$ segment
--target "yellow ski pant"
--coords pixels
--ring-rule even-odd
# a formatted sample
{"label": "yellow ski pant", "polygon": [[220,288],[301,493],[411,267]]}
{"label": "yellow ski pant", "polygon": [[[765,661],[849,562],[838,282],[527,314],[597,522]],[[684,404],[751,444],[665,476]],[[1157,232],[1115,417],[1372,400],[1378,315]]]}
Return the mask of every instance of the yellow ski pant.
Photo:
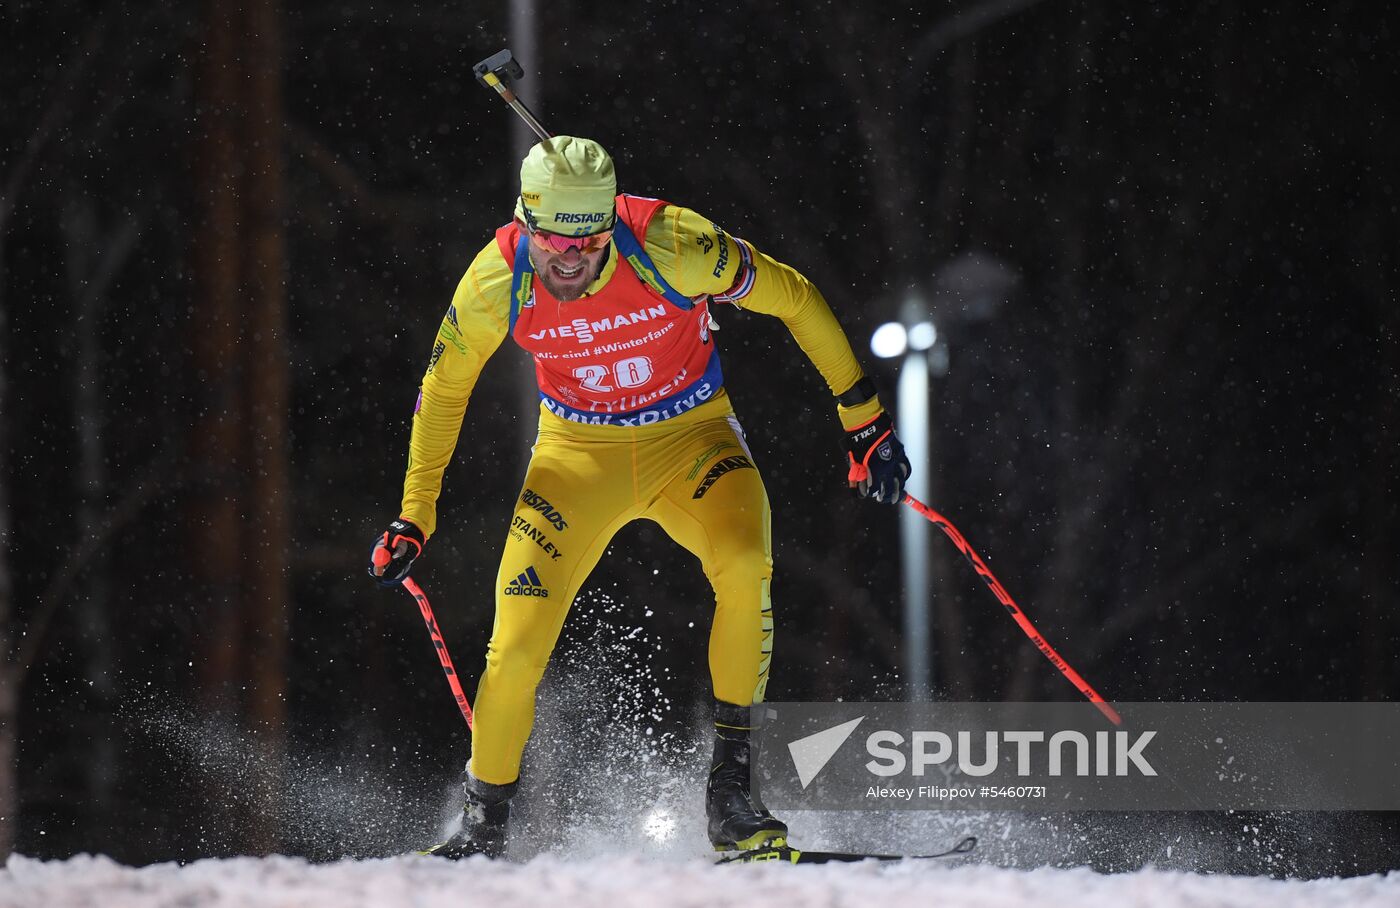
{"label": "yellow ski pant", "polygon": [[651,519],[698,559],[715,593],[715,606],[707,656],[715,698],[741,707],[763,700],[771,657],[773,622],[769,593],[772,572],[770,513],[766,492],[724,395],[673,419],[638,428],[571,423],[542,409],[537,440],[513,514],[497,578],[495,620],[484,671],[476,695],[470,771],[478,780],[507,785],[518,778],[522,752],[533,725],[536,692],[572,601],[616,532],[635,518]]}

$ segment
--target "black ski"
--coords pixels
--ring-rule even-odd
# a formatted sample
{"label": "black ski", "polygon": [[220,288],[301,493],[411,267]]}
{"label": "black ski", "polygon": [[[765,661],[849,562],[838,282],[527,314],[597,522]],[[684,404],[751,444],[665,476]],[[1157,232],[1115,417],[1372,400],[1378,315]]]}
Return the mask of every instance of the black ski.
{"label": "black ski", "polygon": [[971,853],[977,845],[977,838],[968,836],[946,851],[931,854],[913,855],[896,855],[850,852],[811,851],[797,849],[785,844],[769,845],[727,856],[718,860],[717,864],[771,862],[784,862],[796,864],[814,864],[838,862],[856,862],[866,860],[886,861],[925,860],[959,856]]}

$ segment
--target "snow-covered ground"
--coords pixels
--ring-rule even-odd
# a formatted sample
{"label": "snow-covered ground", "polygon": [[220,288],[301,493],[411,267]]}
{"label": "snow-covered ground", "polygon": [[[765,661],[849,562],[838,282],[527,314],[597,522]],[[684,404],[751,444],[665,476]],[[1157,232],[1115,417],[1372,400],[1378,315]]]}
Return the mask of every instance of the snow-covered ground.
{"label": "snow-covered ground", "polygon": [[520,864],[471,859],[460,863],[411,857],[314,864],[291,858],[241,858],[129,868],[102,857],[82,857],[52,863],[13,856],[0,874],[0,908],[150,908],[244,906],[264,908],[364,908],[561,905],[577,908],[788,906],[981,906],[994,907],[1064,905],[1084,908],[1242,906],[1289,908],[1400,906],[1400,873],[1344,879],[1294,881],[1146,869],[1131,873],[1100,874],[1084,868],[1020,870],[974,865],[947,867],[924,864],[820,866],[757,865],[716,867],[701,859],[668,863],[641,856],[575,860],[544,856]]}
{"label": "snow-covered ground", "polygon": [[[800,848],[922,854],[945,849],[969,834],[980,838],[976,853],[959,863],[941,861],[819,866],[714,865],[705,840],[702,799],[708,764],[706,715],[688,732],[646,658],[657,642],[639,628],[606,626],[618,609],[601,594],[575,607],[589,613],[591,632],[555,659],[562,678],[543,695],[512,826],[509,862],[392,856],[438,841],[460,814],[460,784],[450,755],[299,747],[294,769],[271,781],[258,743],[216,721],[152,702],[135,721],[187,773],[244,808],[280,803],[274,818],[285,849],[321,860],[288,857],[192,859],[238,848],[218,822],[182,831],[190,862],[131,867],[99,855],[47,861],[15,855],[0,870],[0,908],[366,908],[558,905],[607,908],[731,908],[1028,906],[1190,908],[1239,905],[1266,908],[1400,906],[1400,870],[1377,876],[1370,871],[1400,866],[1394,821],[1361,814],[1065,814],[1042,816],[961,811],[782,812]],[[280,795],[266,802],[239,801],[265,790]],[[131,852],[161,854],[161,839]],[[623,670],[598,672],[599,659]]]}

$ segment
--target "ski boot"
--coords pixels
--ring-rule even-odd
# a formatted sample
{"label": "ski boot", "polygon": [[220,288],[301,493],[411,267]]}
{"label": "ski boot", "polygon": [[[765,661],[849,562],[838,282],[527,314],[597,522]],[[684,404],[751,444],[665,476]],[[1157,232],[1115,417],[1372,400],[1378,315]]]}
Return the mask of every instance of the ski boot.
{"label": "ski boot", "polygon": [[479,781],[468,772],[464,784],[466,797],[461,828],[445,841],[421,853],[456,860],[479,854],[495,859],[504,856],[510,812],[510,799],[517,789],[518,781],[502,786]]}
{"label": "ski boot", "polygon": [[716,737],[706,799],[708,836],[716,851],[748,851],[759,847],[784,845],[788,828],[763,806],[758,790],[751,788],[750,766],[759,754],[758,730],[752,723],[749,707],[715,701]]}

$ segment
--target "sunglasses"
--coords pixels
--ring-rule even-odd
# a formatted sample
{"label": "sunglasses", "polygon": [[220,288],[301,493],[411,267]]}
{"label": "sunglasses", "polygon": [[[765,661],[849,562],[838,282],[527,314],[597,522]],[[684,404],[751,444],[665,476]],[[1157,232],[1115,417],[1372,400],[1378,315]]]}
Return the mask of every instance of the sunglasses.
{"label": "sunglasses", "polygon": [[527,224],[526,228],[532,243],[543,252],[560,253],[576,248],[582,253],[590,253],[598,251],[607,246],[613,234],[611,229],[583,236],[567,236],[540,230],[530,230]]}

